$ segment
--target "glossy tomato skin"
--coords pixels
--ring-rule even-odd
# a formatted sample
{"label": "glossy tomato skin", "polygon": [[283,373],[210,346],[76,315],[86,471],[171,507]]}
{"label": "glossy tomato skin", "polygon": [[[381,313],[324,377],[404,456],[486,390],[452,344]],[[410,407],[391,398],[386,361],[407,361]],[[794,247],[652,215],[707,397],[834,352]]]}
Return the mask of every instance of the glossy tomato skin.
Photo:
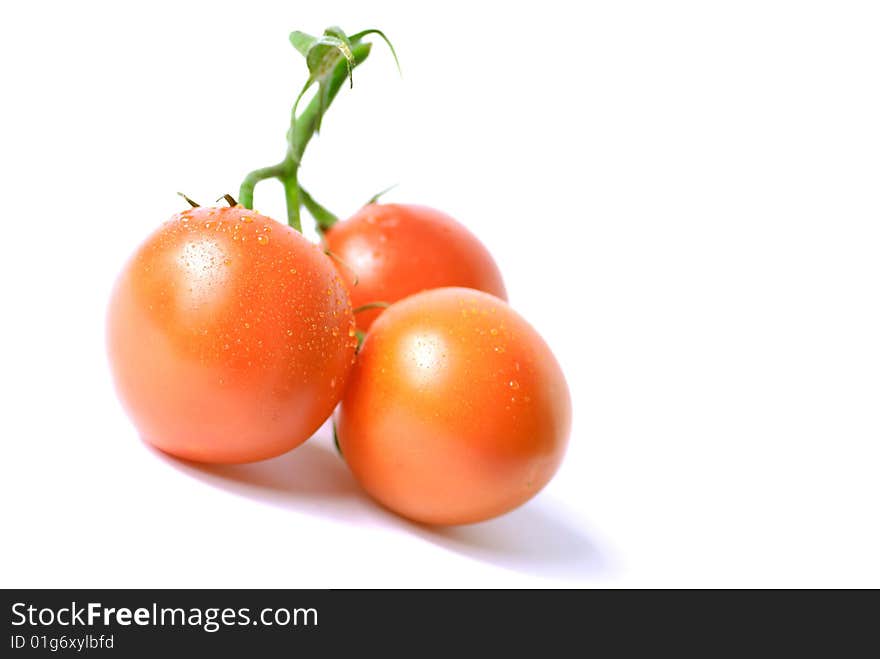
{"label": "glossy tomato skin", "polygon": [[364,489],[387,508],[418,522],[442,525],[464,524],[488,519],[516,508],[537,493],[551,479],[563,458],[571,424],[571,403],[567,384],[558,362],[536,331],[504,302],[483,292],[460,288],[442,288],[419,293],[393,305],[375,322],[361,349],[339,411],[337,433],[343,456]]}
{"label": "glossy tomato skin", "polygon": [[[338,270],[348,285],[354,308],[378,301],[391,303],[423,290],[441,287],[466,287],[484,291],[506,301],[506,291],[500,272],[491,255],[478,239],[461,224],[446,214],[431,208],[415,205],[373,203],[366,206],[348,220],[335,224],[325,235],[327,247],[343,263],[337,263]],[[358,313],[357,326],[366,331],[383,310],[375,309]]]}
{"label": "glossy tomato skin", "polygon": [[196,208],[178,214],[152,234],[136,251],[117,281],[109,306],[107,334],[111,368],[120,398],[143,438],[165,452],[190,460],[217,463],[249,462],[278,455],[305,441],[331,413],[338,402],[352,364],[356,343],[353,314],[347,292],[329,259],[299,233],[252,211],[236,208]]}

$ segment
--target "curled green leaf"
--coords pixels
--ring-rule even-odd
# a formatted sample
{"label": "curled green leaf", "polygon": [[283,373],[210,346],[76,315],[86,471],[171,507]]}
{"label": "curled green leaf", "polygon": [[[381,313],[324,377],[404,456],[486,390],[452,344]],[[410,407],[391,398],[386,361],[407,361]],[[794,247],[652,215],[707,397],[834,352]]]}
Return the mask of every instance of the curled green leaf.
{"label": "curled green leaf", "polygon": [[318,38],[299,31],[292,32],[289,37],[292,44],[305,58],[310,75],[297,98],[294,107],[294,114],[301,99],[313,84],[318,83],[317,96],[319,107],[315,129],[319,133],[322,117],[330,103],[331,89],[330,82],[336,69],[344,62],[350,86],[353,86],[353,69],[356,65],[351,43],[349,39],[339,27],[330,27]]}
{"label": "curled green leaf", "polygon": [[402,75],[402,71],[399,60],[393,45],[386,35],[381,30],[375,29],[367,29],[353,35],[349,38],[351,42],[358,42],[364,37],[374,34],[380,37],[386,44],[388,46],[397,67],[399,73]]}

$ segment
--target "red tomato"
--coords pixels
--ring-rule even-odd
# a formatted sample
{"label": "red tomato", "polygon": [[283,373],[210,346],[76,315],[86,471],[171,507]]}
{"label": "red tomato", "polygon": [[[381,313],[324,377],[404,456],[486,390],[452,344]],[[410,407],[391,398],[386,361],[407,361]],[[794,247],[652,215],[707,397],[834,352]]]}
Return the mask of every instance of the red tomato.
{"label": "red tomato", "polygon": [[356,342],[351,305],[344,284],[323,252],[295,231],[253,211],[237,208],[200,208],[184,211],[159,228],[137,251],[122,272],[111,299],[108,318],[108,343],[111,366],[120,398],[143,437],[158,448],[179,457],[204,462],[231,463],[253,461],[278,455],[305,441],[326,420],[338,402],[352,364]]}
{"label": "red tomato", "polygon": [[533,328],[504,302],[483,292],[460,288],[445,288],[423,292],[395,304],[379,317],[366,337],[340,407],[336,432],[344,458],[366,491],[389,509],[416,521],[433,524],[461,524],[484,520],[511,510],[535,495],[552,477],[563,458],[571,423],[571,402],[565,378],[550,349]]}
{"label": "red tomato", "polygon": [[[444,213],[424,206],[374,203],[366,206],[348,220],[336,224],[325,233],[326,246],[342,262],[337,268],[348,286],[354,307],[380,301],[391,303],[417,292],[433,288],[455,286],[479,289],[506,300],[506,291],[500,272],[488,250],[462,225]],[[358,314],[357,321],[359,327],[365,331],[383,310],[373,309]]]}

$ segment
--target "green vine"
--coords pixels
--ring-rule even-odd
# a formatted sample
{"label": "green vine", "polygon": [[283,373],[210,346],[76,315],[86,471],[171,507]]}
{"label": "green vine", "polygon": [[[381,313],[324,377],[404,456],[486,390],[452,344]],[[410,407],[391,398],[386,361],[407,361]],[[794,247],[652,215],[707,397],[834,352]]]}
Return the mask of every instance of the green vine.
{"label": "green vine", "polygon": [[[301,207],[305,207],[316,221],[319,231],[326,231],[337,221],[337,217],[314,199],[299,185],[298,174],[303,155],[310,140],[320,129],[323,117],[346,80],[353,86],[353,70],[367,59],[373,44],[363,41],[366,36],[377,35],[387,43],[397,63],[397,57],[392,45],[380,30],[368,29],[347,37],[339,27],[329,27],[320,38],[297,31],[290,33],[290,42],[305,57],[310,75],[293,105],[287,139],[287,147],[284,159],[276,164],[251,171],[244,179],[239,189],[239,204],[252,210],[255,188],[260,181],[273,178],[281,182],[284,189],[288,224],[296,230],[302,232],[300,213]],[[298,112],[299,101],[315,83],[319,88],[304,110]]]}

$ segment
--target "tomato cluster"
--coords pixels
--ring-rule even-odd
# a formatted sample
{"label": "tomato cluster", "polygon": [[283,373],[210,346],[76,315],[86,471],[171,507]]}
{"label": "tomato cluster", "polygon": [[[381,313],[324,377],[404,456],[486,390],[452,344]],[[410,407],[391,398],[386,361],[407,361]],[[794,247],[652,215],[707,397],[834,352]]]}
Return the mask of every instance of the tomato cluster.
{"label": "tomato cluster", "polygon": [[[338,407],[337,434],[343,458],[365,490],[386,507],[410,519],[431,524],[462,524],[488,519],[521,505],[548,483],[562,460],[570,428],[571,402],[562,370],[544,340],[507,303],[502,275],[487,249],[464,226],[437,210],[415,205],[369,203],[348,220],[339,222],[297,186],[296,171],[305,144],[345,77],[370,51],[361,41],[371,30],[351,37],[332,27],[319,40],[296,32],[290,38],[311,63],[318,48],[326,78],[309,80],[328,87],[295,120],[288,135],[290,160],[252,173],[242,186],[243,205],[192,208],[175,215],[141,245],[119,276],[108,310],[108,343],[111,365],[119,396],[143,438],[163,451],[188,460],[218,463],[250,462],[279,455],[306,441]],[[288,227],[251,210],[254,182],[272,176],[281,179],[288,194]],[[300,205],[311,211],[322,230],[323,245],[311,244],[298,230]],[[326,63],[338,51],[339,63]]]}

